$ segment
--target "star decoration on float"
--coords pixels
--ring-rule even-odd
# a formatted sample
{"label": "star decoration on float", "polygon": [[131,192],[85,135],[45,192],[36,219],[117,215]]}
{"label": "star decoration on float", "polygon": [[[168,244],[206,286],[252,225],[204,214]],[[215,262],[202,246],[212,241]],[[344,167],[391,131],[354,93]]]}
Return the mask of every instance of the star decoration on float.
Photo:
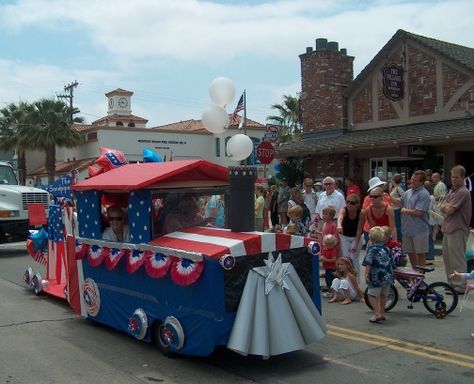
{"label": "star decoration on float", "polygon": [[279,286],[283,289],[290,289],[286,281],[286,277],[289,273],[288,269],[289,263],[282,263],[281,254],[280,254],[275,262],[273,255],[269,253],[268,259],[264,260],[265,266],[263,267],[254,268],[255,271],[265,278],[265,294],[268,295],[275,285]]}

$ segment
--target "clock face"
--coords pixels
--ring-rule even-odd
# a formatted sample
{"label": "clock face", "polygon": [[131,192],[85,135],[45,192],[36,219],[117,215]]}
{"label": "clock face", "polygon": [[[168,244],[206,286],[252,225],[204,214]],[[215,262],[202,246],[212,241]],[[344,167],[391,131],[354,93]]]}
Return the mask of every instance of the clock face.
{"label": "clock face", "polygon": [[114,99],[113,98],[109,98],[109,107],[112,108],[113,108],[114,104]]}
{"label": "clock face", "polygon": [[118,101],[119,106],[122,108],[123,108],[127,107],[128,103],[127,99],[123,97],[121,97]]}

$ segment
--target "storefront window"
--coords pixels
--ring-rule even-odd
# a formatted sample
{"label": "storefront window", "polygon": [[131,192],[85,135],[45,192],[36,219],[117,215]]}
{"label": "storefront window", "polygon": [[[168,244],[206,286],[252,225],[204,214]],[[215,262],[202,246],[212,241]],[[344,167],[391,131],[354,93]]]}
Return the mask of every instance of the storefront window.
{"label": "storefront window", "polygon": [[385,180],[386,159],[371,159],[370,163],[371,165],[370,173],[370,177],[378,177],[382,180]]}

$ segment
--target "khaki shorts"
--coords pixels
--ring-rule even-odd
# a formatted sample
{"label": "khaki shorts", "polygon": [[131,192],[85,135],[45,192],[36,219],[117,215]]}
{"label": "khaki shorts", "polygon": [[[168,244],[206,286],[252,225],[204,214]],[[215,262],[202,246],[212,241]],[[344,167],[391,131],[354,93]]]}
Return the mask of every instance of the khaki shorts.
{"label": "khaki shorts", "polygon": [[385,286],[383,287],[376,287],[368,288],[368,295],[373,296],[379,298],[377,297],[383,296],[387,297],[390,291],[390,286]]}
{"label": "khaki shorts", "polygon": [[402,248],[405,253],[415,253],[417,254],[428,253],[429,249],[429,231],[427,231],[414,236],[410,236],[402,235]]}

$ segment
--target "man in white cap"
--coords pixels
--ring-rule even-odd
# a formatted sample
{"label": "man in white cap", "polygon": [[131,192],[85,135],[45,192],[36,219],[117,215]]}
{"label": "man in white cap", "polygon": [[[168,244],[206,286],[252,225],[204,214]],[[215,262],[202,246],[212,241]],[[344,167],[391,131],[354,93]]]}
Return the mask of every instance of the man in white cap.
{"label": "man in white cap", "polygon": [[323,209],[330,205],[334,207],[336,211],[336,215],[334,219],[337,221],[337,216],[339,213],[340,209],[346,206],[344,197],[341,193],[336,190],[336,185],[335,180],[331,177],[327,177],[323,179],[323,184],[325,191],[320,194],[316,207],[315,211],[318,222],[322,224],[322,213]]}

